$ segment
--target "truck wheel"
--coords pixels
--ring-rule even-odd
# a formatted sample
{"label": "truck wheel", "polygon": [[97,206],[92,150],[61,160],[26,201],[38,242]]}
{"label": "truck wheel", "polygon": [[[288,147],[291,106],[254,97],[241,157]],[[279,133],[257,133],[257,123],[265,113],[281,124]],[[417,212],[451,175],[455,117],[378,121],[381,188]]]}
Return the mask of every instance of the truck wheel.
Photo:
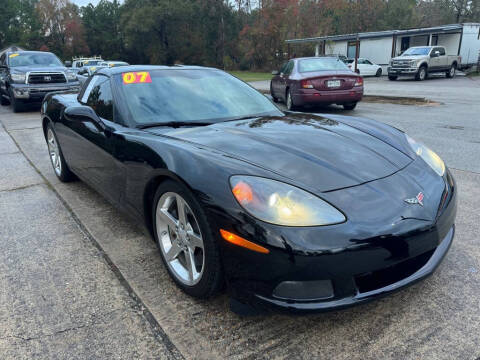
{"label": "truck wheel", "polygon": [[24,104],[22,104],[19,100],[15,99],[14,94],[13,96],[13,92],[10,88],[9,92],[10,98],[10,103],[12,106],[14,113],[16,113],[21,112],[24,108]]}
{"label": "truck wheel", "polygon": [[427,70],[426,66],[421,66],[417,73],[415,77],[415,80],[420,81],[422,81],[426,79],[427,77]]}
{"label": "truck wheel", "polygon": [[389,80],[393,81],[397,80],[398,77],[397,76],[389,75],[388,78]]}
{"label": "truck wheel", "polygon": [[449,78],[454,78],[456,73],[456,69],[457,67],[455,63],[454,63],[449,70],[449,71],[446,72],[446,77]]}

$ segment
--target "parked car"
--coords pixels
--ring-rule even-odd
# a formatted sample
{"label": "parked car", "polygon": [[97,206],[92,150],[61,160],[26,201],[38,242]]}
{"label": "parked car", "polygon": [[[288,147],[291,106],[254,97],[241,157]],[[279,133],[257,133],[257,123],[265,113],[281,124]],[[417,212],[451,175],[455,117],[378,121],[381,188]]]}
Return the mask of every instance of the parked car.
{"label": "parked car", "polygon": [[47,92],[70,90],[79,91],[80,85],[74,72],[67,69],[61,61],[53,54],[49,52],[31,51],[18,51],[16,52],[5,52],[0,58],[0,99],[1,105],[6,105],[11,104],[14,112],[21,111],[26,103],[40,103]]}
{"label": "parked car", "polygon": [[388,68],[388,76],[390,80],[396,80],[400,76],[414,76],[416,80],[421,81],[426,79],[430,73],[445,73],[447,78],[454,78],[458,66],[461,62],[461,57],[456,55],[447,55],[444,46],[422,46],[420,47],[412,47],[408,49],[400,56],[392,59]]}
{"label": "parked car", "polygon": [[[369,60],[364,58],[358,58],[357,73],[363,76],[375,76],[380,77],[382,74],[382,67],[379,65],[373,63]],[[348,59],[347,62],[349,68],[353,71],[355,71],[355,59]]]}
{"label": "parked car", "polygon": [[95,73],[99,70],[108,67],[99,63],[98,65],[92,66],[85,66],[79,69],[77,76],[78,79],[81,85],[83,85],[89,77]]}
{"label": "parked car", "polygon": [[288,110],[292,110],[298,107],[308,105],[321,105],[336,104],[341,105],[347,110],[353,110],[358,102],[363,98],[363,78],[350,70],[344,62],[337,58],[333,57],[310,57],[308,58],[299,58],[293,59],[283,65],[280,70],[271,72],[274,76],[271,81],[270,88],[271,96],[275,102],[282,100],[286,103]]}
{"label": "parked car", "polygon": [[122,66],[126,66],[130,65],[126,62],[122,61],[103,61],[102,63],[101,61],[99,65],[105,67],[114,67]]}
{"label": "parked car", "polygon": [[218,292],[226,284],[230,296],[243,303],[294,311],[320,311],[364,303],[415,283],[433,273],[447,252],[454,237],[457,191],[453,177],[439,156],[398,129],[367,119],[280,111],[263,95],[238,79],[220,70],[200,67],[132,66],[101,69],[89,79],[79,93],[47,94],[41,109],[41,121],[53,170],[62,182],[79,177],[124,211],[146,225],[158,245],[160,256],[173,281],[187,294],[204,299]]}

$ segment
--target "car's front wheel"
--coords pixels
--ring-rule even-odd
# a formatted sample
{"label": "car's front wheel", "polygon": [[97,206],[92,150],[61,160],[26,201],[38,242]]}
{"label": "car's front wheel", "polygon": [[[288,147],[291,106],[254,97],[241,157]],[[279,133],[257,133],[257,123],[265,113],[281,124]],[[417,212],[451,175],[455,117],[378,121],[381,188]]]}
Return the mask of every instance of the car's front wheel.
{"label": "car's front wheel", "polygon": [[389,74],[388,78],[390,81],[394,81],[397,80],[398,76],[390,75]]}
{"label": "car's front wheel", "polygon": [[6,99],[0,92],[0,104],[3,106],[9,105],[11,103],[7,100],[9,99]]}
{"label": "car's front wheel", "polygon": [[380,77],[382,74],[382,70],[383,69],[379,68],[376,73],[375,75],[376,77]]}
{"label": "car's front wheel", "polygon": [[223,275],[218,246],[212,232],[204,211],[190,190],[184,185],[170,179],[160,184],[156,192],[153,203],[153,222],[154,236],[159,248],[162,259],[171,277],[180,288],[189,295],[199,298],[207,298],[215,294],[223,284]]}
{"label": "car's front wheel", "polygon": [[10,103],[12,106],[14,112],[16,113],[20,112],[24,110],[24,104],[14,97],[13,91],[10,88],[9,93],[10,99]]}
{"label": "car's front wheel", "polygon": [[70,170],[64,158],[53,127],[51,124],[48,124],[46,131],[46,137],[49,155],[54,171],[57,177],[63,182],[70,182],[76,178],[74,174]]}

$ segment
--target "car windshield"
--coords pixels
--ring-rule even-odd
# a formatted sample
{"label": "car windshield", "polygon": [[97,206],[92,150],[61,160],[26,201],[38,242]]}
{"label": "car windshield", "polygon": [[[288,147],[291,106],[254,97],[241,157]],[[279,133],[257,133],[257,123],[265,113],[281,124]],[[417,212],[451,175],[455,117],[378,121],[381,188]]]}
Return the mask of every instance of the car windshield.
{"label": "car windshield", "polygon": [[8,56],[9,58],[9,67],[29,66],[54,67],[63,66],[60,60],[54,55],[50,53],[13,53]]}
{"label": "car windshield", "polygon": [[300,73],[309,72],[323,71],[336,70],[349,70],[349,69],[344,62],[337,58],[326,57],[324,58],[316,58],[300,60],[298,69]]}
{"label": "car windshield", "polygon": [[114,77],[117,86],[120,90],[121,95],[136,125],[146,125],[150,123],[181,122],[193,123],[198,122],[216,122],[240,118],[267,115],[283,116],[283,115],[270,100],[245,83],[234,77],[221,71],[204,69],[184,69],[168,70],[160,69],[140,72],[125,72]]}
{"label": "car windshield", "polygon": [[99,64],[104,61],[102,60],[85,60],[83,63],[84,66],[94,66]]}
{"label": "car windshield", "polygon": [[405,51],[402,55],[402,56],[419,55],[428,55],[428,52],[429,54],[431,48],[429,47],[419,47],[417,48],[410,48]]}

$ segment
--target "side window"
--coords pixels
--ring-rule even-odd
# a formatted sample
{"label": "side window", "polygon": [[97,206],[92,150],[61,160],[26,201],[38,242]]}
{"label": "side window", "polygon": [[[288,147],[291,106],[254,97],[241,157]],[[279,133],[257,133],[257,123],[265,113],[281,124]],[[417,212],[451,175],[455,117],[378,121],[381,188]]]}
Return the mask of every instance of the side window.
{"label": "side window", "polygon": [[438,49],[440,52],[440,56],[444,56],[446,53],[445,54],[445,49],[443,47],[439,47]]}
{"label": "side window", "polygon": [[369,65],[374,65],[370,62],[372,61],[366,60],[365,59],[365,63]]}
{"label": "side window", "polygon": [[281,68],[280,70],[281,71],[279,72],[284,74],[286,70],[288,63],[289,62],[285,63],[284,63]]}
{"label": "side window", "polygon": [[96,83],[100,80],[100,76],[93,76],[88,83],[87,87],[86,88],[81,97],[80,102],[83,104],[87,104],[87,101],[92,90]]}
{"label": "side window", "polygon": [[290,75],[293,69],[294,65],[294,60],[293,62],[292,60],[288,62],[285,72],[286,75]]}
{"label": "side window", "polygon": [[110,81],[107,77],[106,79],[96,83],[89,95],[87,101],[87,105],[93,108],[97,115],[102,118],[113,122],[113,102],[111,89],[110,85]]}

